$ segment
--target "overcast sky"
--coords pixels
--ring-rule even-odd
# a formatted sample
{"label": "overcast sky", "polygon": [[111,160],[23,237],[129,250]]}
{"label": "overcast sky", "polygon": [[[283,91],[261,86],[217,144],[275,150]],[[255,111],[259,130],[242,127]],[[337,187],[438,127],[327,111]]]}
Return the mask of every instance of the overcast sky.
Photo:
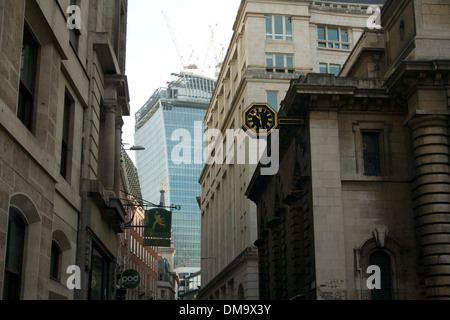
{"label": "overcast sky", "polygon": [[223,45],[226,53],[232,34],[232,28],[241,0],[128,0],[127,50],[126,73],[128,77],[131,111],[131,117],[124,117],[125,123],[123,130],[123,142],[134,146],[134,115],[144,104],[155,90],[166,85],[171,73],[181,72],[181,61],[164,16],[162,12],[164,11],[168,19],[182,55],[186,63],[195,63],[205,76],[214,76],[214,55],[212,50],[207,51],[211,43],[210,26],[215,30],[214,34],[216,51],[218,55]]}

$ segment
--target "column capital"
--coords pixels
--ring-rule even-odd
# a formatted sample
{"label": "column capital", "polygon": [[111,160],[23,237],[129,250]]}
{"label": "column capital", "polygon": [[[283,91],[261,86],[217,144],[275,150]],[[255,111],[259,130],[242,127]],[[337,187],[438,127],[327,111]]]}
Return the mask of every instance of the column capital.
{"label": "column capital", "polygon": [[105,104],[104,103],[103,108],[106,113],[112,113],[116,114],[117,110],[117,105],[113,104]]}
{"label": "column capital", "polygon": [[416,110],[405,120],[404,125],[414,129],[425,126],[444,126],[444,127],[448,126],[449,114],[434,114],[428,113],[424,110]]}
{"label": "column capital", "polygon": [[117,116],[115,121],[115,125],[116,129],[121,129],[123,127],[124,123],[123,119],[121,118],[123,117]]}

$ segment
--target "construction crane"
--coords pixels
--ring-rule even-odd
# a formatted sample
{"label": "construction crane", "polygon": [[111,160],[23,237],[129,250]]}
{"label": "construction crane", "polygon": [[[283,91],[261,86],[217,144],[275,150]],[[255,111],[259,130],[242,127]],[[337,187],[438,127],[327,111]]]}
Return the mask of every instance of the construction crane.
{"label": "construction crane", "polygon": [[[186,64],[182,53],[179,46],[174,32],[171,25],[168,17],[165,11],[161,11],[164,17],[173,41],[178,54],[182,65],[182,69],[186,70],[190,69],[191,70],[199,69],[198,68],[195,64]],[[192,52],[190,57],[189,60],[192,58],[193,52]]]}
{"label": "construction crane", "polygon": [[204,71],[206,62],[208,55],[208,54],[211,50],[213,53],[215,64],[215,76],[217,77],[219,73],[223,63],[222,59],[223,59],[224,48],[223,45],[221,51],[218,55],[217,53],[215,39],[215,29],[217,26],[217,24],[213,26],[209,25],[210,36],[210,40],[209,45],[206,56],[203,68],[203,72]]}

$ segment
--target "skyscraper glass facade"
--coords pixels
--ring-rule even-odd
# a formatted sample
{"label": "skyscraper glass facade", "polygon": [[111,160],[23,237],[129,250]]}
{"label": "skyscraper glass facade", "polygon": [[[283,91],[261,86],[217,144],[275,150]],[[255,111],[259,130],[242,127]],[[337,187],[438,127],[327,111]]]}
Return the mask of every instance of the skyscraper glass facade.
{"label": "skyscraper glass facade", "polygon": [[[215,84],[214,80],[199,76],[182,74],[174,75],[175,79],[169,83],[167,88],[161,88],[155,91],[148,101],[136,114],[135,144],[147,148],[136,153],[136,162],[144,200],[159,204],[161,186],[164,179],[165,197],[166,205],[180,205],[182,210],[174,210],[172,216],[172,232],[175,248],[174,269],[186,263],[197,263],[200,268],[201,213],[196,198],[200,196],[200,187],[198,180],[203,169],[203,129],[202,124]],[[178,163],[180,158],[184,159],[184,163]]]}

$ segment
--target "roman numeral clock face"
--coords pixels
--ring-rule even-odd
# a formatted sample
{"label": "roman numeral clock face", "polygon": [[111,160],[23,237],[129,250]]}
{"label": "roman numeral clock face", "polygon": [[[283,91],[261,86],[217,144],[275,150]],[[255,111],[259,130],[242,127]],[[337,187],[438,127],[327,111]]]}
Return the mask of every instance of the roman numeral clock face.
{"label": "roman numeral clock face", "polygon": [[264,135],[259,131],[263,130],[267,130],[267,135],[269,135],[273,129],[275,129],[278,123],[277,118],[277,114],[269,105],[265,104],[252,104],[244,111],[243,116],[243,129],[255,136]]}

